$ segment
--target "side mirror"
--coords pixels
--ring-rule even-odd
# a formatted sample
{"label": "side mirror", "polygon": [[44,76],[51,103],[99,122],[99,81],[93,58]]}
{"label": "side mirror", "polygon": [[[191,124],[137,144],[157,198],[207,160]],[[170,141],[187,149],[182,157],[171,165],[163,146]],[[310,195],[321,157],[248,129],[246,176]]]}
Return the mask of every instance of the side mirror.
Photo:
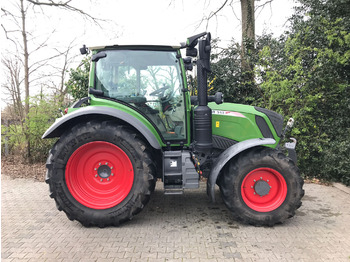
{"label": "side mirror", "polygon": [[195,57],[197,57],[198,52],[197,48],[192,47],[194,48],[187,47],[186,50],[186,56]]}
{"label": "side mirror", "polygon": [[195,57],[198,55],[198,51],[195,47],[198,43],[198,39],[208,34],[205,32],[201,33],[190,37],[189,38],[188,37],[186,43],[181,43],[181,48],[185,48],[186,46],[186,56]]}
{"label": "side mirror", "polygon": [[89,51],[85,44],[84,44],[82,48],[80,48],[80,52],[83,56],[84,55],[89,53]]}
{"label": "side mirror", "polygon": [[197,44],[198,42],[198,38],[205,36],[207,33],[208,32],[204,32],[190,37],[187,39],[186,46],[190,48],[194,48]]}
{"label": "side mirror", "polygon": [[184,64],[185,68],[185,70],[187,70],[192,71],[193,69],[192,59],[191,57],[187,57],[183,59]]}
{"label": "side mirror", "polygon": [[99,59],[104,58],[108,55],[104,52],[100,52],[98,53],[93,55],[91,60],[93,61],[91,62],[97,62]]}
{"label": "side mirror", "polygon": [[210,64],[210,59],[211,45],[210,40],[211,42],[211,34],[209,33],[208,32],[205,39],[203,39],[199,40],[199,59],[203,61],[203,66],[206,71],[209,72],[211,71]]}

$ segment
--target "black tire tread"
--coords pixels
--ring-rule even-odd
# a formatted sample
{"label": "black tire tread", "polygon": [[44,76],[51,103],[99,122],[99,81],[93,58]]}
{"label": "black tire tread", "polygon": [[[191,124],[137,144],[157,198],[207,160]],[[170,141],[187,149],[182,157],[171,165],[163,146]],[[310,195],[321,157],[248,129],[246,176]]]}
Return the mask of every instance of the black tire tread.
{"label": "black tire tread", "polygon": [[[149,201],[151,192],[154,187],[155,168],[152,160],[150,151],[140,135],[130,128],[126,126],[117,125],[112,122],[107,122],[91,121],[86,123],[82,123],[75,126],[69,131],[63,134],[50,151],[46,164],[47,171],[45,181],[49,185],[50,197],[54,198],[58,211],[64,211],[70,220],[76,220],[86,227],[96,226],[100,227],[113,226],[117,226],[124,222],[132,219],[134,215],[138,214]],[[61,159],[68,159],[70,153],[68,149],[80,144],[82,140],[90,141],[98,133],[110,134],[110,142],[114,140],[127,148],[131,148],[133,155],[138,156],[135,160],[134,173],[139,172],[142,176],[142,180],[137,187],[133,184],[133,195],[120,209],[114,210],[106,210],[100,212],[103,214],[97,215],[95,210],[84,207],[72,199],[72,197],[67,196],[67,190],[62,190],[65,186],[64,178],[64,172],[66,163]]]}
{"label": "black tire tread", "polygon": [[[241,154],[228,162],[219,178],[218,182],[220,189],[222,198],[225,204],[232,214],[235,219],[247,224],[258,226],[271,226],[282,223],[287,219],[293,217],[296,211],[302,204],[301,200],[304,194],[303,186],[304,182],[299,173],[299,171],[292,160],[287,157],[281,152],[274,149],[262,147],[258,147]],[[280,207],[273,211],[264,213],[255,211],[251,209],[245,204],[238,191],[239,175],[244,170],[257,168],[256,167],[262,163],[269,163],[270,167],[273,167],[278,170],[288,172],[290,182],[289,183],[291,188],[288,189],[286,200]]]}

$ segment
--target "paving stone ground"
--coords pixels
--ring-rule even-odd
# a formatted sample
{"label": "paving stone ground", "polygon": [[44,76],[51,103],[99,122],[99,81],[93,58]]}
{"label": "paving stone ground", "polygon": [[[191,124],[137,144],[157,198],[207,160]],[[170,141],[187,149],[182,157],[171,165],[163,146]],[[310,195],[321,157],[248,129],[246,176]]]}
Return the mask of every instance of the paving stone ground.
{"label": "paving stone ground", "polygon": [[45,183],[24,179],[11,179],[2,175],[1,196],[1,257],[3,262],[26,261],[166,261],[213,261],[217,262],[226,261],[345,261],[350,262],[350,195],[334,187],[314,184],[305,184],[304,188],[306,193],[303,203],[296,216],[285,223],[271,228],[249,226],[234,221],[217,194],[218,204],[211,204],[205,193],[205,183],[201,184],[201,188],[197,190],[188,190],[181,196],[163,195],[162,184],[158,183],[151,200],[143,211],[132,220],[119,227],[97,228],[84,228],[77,222],[69,221],[63,212],[57,210],[54,201],[48,197],[48,187]]}

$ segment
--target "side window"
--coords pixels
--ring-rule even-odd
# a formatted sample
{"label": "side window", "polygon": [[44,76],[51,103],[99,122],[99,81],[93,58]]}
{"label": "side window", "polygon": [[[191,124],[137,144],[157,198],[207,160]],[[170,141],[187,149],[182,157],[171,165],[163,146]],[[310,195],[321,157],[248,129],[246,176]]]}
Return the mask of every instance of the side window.
{"label": "side window", "polygon": [[118,68],[117,66],[117,71],[114,84],[115,87],[114,92],[111,96],[112,97],[116,96],[116,97],[120,96],[123,97],[131,95],[136,95],[137,89],[137,72],[135,68],[131,66],[119,66]]}
{"label": "side window", "polygon": [[113,63],[107,63],[108,61],[104,63],[97,63],[96,76],[96,85],[97,89],[104,91],[104,95],[110,97],[115,98],[126,97],[136,93],[137,88],[136,84],[137,78],[137,74],[136,69],[131,66],[114,66]]}

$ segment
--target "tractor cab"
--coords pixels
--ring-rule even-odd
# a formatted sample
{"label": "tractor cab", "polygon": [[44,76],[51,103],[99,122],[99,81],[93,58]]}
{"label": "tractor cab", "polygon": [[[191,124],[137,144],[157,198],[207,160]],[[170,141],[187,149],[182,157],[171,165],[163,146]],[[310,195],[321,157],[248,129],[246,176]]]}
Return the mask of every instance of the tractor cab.
{"label": "tractor cab", "polygon": [[177,50],[170,47],[156,47],[146,46],[142,47],[122,46],[106,47],[105,49],[96,51],[91,60],[95,62],[94,75],[91,85],[90,93],[96,97],[112,100],[126,105],[137,111],[149,120],[162,137],[163,141],[185,142],[187,138],[186,131],[186,118],[184,85],[182,75],[183,74],[180,63]]}

